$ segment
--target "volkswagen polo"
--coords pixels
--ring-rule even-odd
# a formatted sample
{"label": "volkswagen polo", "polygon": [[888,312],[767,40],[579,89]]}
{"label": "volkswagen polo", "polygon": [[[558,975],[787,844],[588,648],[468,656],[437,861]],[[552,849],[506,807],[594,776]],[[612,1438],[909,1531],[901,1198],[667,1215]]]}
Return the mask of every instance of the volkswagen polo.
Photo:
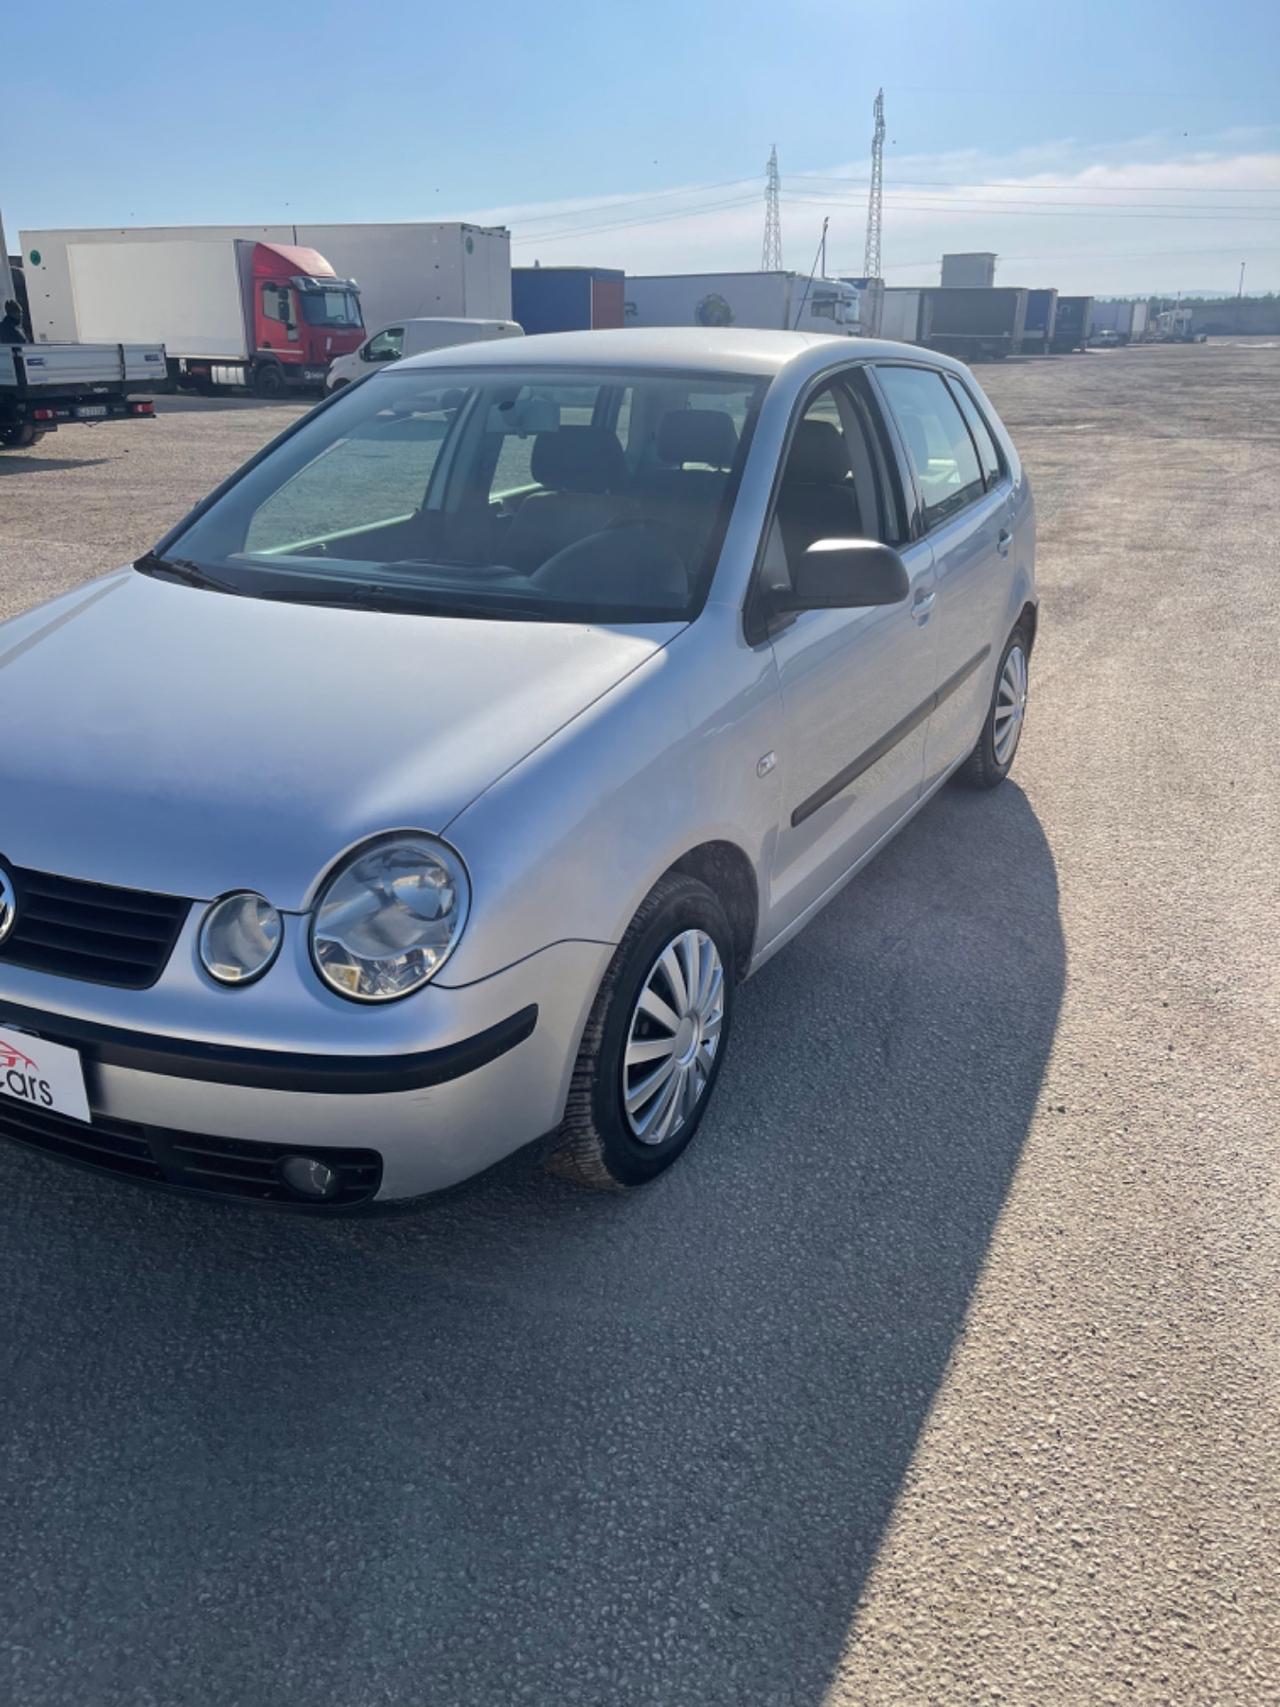
{"label": "volkswagen polo", "polygon": [[1010,771],[1023,723],[1037,615],[1032,497],[1013,443],[967,368],[908,346],[781,333],[685,329],[569,334],[451,349],[393,365],[310,412],[234,475],[140,560],[0,628],[0,1135],[125,1176],[206,1193],[335,1210],[442,1189],[537,1140],[561,1173],[590,1186],[635,1187],[668,1168],[697,1132],[725,1058],[738,985],[801,929],[950,776],[990,789]]}

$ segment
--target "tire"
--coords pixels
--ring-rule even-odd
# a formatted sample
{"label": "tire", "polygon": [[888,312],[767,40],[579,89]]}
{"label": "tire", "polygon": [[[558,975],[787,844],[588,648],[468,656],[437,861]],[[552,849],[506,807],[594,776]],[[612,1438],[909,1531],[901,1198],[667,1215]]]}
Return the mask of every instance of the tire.
{"label": "tire", "polygon": [[338,378],[328,390],[328,394],[333,395],[351,383],[351,382],[344,378]]}
{"label": "tire", "polygon": [[[560,1130],[546,1166],[574,1184],[595,1189],[619,1190],[646,1184],[670,1167],[693,1139],[714,1091],[731,1029],[735,976],[732,930],[716,893],[692,877],[674,873],[664,876],[645,899],[619,945],[603,979],[585,1029]],[[671,952],[682,976],[691,968],[691,937],[698,955],[697,970],[709,973],[706,1001],[696,1007],[685,1049],[690,1064],[684,1068],[674,1046],[668,1057],[660,1053],[669,1029],[639,1012],[638,1003],[653,979],[676,1009],[675,990],[661,963]],[[623,1085],[644,1097],[644,1079],[658,1073],[667,1058],[676,1063],[651,1098],[627,1108]],[[657,1066],[627,1064],[628,1044],[640,1052],[658,1048]],[[664,1136],[662,1102],[674,1081],[672,1124]],[[692,1106],[682,1103],[682,1085],[691,1086]],[[650,1135],[648,1142],[636,1133],[647,1121]],[[714,974],[717,959],[720,973],[717,989]],[[710,1059],[705,1049],[714,1036]]]}
{"label": "tire", "polygon": [[263,363],[256,368],[253,378],[253,390],[256,396],[265,400],[275,400],[284,396],[286,389],[286,382],[283,370],[278,363],[272,361]]}
{"label": "tire", "polygon": [[30,423],[24,423],[0,430],[0,448],[11,449],[28,449],[38,443],[45,435],[43,431],[37,429]]}
{"label": "tire", "polygon": [[[956,772],[957,783],[976,789],[990,789],[999,785],[1009,774],[1020,743],[1027,699],[1027,671],[1031,648],[1030,637],[1026,628],[1019,624],[1009,637],[1002,652],[989,707],[978,742],[972,752]],[[1021,657],[1020,690],[1018,686],[1018,667],[1009,663],[1016,653]],[[1011,745],[1007,743],[1009,715],[1015,716]],[[1006,682],[1007,673],[1013,678]]]}

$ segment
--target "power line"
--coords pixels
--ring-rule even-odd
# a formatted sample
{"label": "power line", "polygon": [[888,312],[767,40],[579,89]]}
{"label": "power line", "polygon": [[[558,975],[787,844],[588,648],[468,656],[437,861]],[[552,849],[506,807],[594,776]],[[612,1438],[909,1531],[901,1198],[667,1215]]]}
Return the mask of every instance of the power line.
{"label": "power line", "polygon": [[[1126,258],[1149,259],[1189,256],[1222,256],[1221,245],[1207,248],[1130,251],[1103,251],[1091,252],[1071,251],[1034,255],[1000,255],[1001,263],[1016,263],[1088,260],[1106,260]],[[890,264],[885,271],[916,270],[926,267],[936,269],[940,258],[935,255],[926,260]],[[1280,245],[1244,245],[1248,254],[1280,253]]]}
{"label": "power line", "polygon": [[[1083,190],[1124,193],[1267,194],[1280,195],[1280,184],[1269,186],[1134,185],[1110,186],[1095,183],[1057,184],[1022,181],[922,180],[895,179],[905,187],[986,189],[991,188],[1007,188],[1025,190]],[[814,174],[799,172],[789,176],[807,181],[866,187],[871,180],[838,174]]]}
{"label": "power line", "polygon": [[[1280,223],[1280,213],[1252,214],[1210,211],[1190,212],[1173,211],[1157,212],[1139,212],[1124,210],[1097,212],[1074,209],[1067,205],[1059,207],[1025,206],[1009,203],[966,203],[905,197],[890,192],[888,198],[893,205],[925,211],[954,214],[958,216],[980,215],[989,218],[1004,215],[1009,218],[1042,217],[1050,218],[1075,217],[1098,221],[1113,219],[1129,220],[1146,219],[1218,223],[1235,219],[1246,222]],[[829,198],[786,196],[786,201],[821,206],[849,206],[848,202],[833,203]]]}
{"label": "power line", "polygon": [[698,214],[757,203],[756,194],[752,194],[683,208],[667,214],[655,215],[633,220],[616,221],[595,226],[577,226],[558,232],[538,233],[523,237],[512,237],[512,244],[548,243],[576,237],[653,224],[673,223]]}

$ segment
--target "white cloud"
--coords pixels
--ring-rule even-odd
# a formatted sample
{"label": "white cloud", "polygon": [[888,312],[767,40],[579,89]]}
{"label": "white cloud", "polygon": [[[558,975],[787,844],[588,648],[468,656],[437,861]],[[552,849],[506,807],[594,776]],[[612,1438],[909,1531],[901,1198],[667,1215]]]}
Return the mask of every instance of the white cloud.
{"label": "white cloud", "polygon": [[[1251,127],[1218,138],[1219,148],[1176,151],[1167,136],[1144,136],[1103,150],[1069,138],[1050,139],[1003,157],[965,148],[932,155],[890,154],[885,171],[884,264],[889,283],[936,283],[938,258],[945,249],[992,249],[1001,257],[997,280],[1102,294],[1187,289],[1235,290],[1240,260],[1248,260],[1247,289],[1280,289],[1280,151],[1262,146],[1275,135]],[[763,181],[749,179],[727,184],[678,186],[649,195],[585,197],[466,210],[465,218],[511,226],[517,263],[623,266],[629,273],[747,269],[758,266],[763,223]],[[829,271],[861,272],[868,163],[864,159],[789,173],[783,158],[783,230],[787,265],[806,272],[813,262],[823,217],[829,217]]]}

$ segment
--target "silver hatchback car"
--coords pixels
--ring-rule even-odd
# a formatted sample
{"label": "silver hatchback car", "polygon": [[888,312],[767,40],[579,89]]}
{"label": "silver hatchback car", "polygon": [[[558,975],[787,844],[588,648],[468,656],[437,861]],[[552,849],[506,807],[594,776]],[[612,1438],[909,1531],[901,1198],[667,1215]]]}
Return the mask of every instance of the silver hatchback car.
{"label": "silver hatchback car", "polygon": [[394,366],[312,411],[230,479],[139,562],[26,614],[0,629],[0,1135],[127,1176],[223,1196],[334,1209],[443,1189],[537,1139],[560,1172],[593,1187],[637,1186],[666,1169],[695,1135],[724,1060],[737,984],[785,944],[953,773],[984,789],[1005,778],[1020,740],[1036,621],[1033,501],[1014,446],[967,368],[912,347],[783,333],[685,330],[578,333],[446,350]]}

